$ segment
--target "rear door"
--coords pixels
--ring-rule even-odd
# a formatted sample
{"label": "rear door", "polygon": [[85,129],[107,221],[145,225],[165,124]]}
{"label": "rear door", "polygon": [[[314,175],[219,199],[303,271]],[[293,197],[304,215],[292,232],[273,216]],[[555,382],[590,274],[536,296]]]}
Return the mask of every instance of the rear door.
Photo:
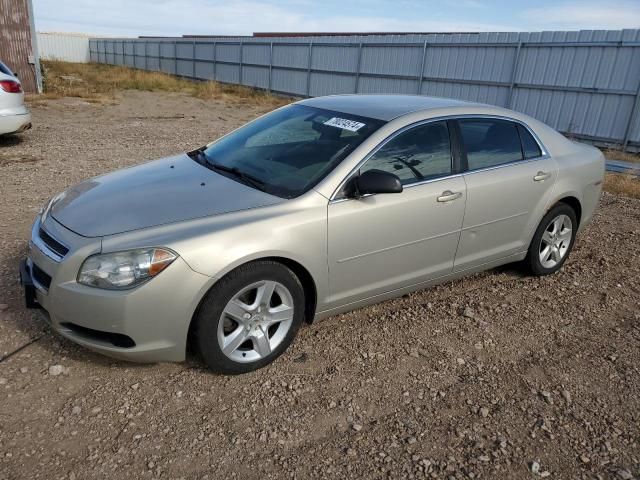
{"label": "rear door", "polygon": [[546,153],[527,127],[518,122],[489,117],[459,119],[458,123],[462,147],[462,158],[467,170],[463,176],[466,183],[467,195],[466,209],[459,246],[455,261],[454,271],[466,270],[525,251],[530,233],[548,205],[557,176],[557,164]]}

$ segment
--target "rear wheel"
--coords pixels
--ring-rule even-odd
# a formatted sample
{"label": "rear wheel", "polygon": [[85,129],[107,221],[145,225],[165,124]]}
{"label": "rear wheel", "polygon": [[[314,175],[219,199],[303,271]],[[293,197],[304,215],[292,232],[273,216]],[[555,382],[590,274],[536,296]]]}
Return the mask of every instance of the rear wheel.
{"label": "rear wheel", "polygon": [[280,263],[269,261],[259,261],[242,266],[228,274],[211,289],[200,308],[196,318],[197,346],[206,364],[213,370],[221,373],[236,374],[248,372],[265,366],[282,354],[293,340],[304,318],[304,290],[299,280],[293,272]]}
{"label": "rear wheel", "polygon": [[577,220],[575,212],[568,204],[560,203],[555,206],[544,216],[537,229],[530,246],[525,262],[530,270],[535,275],[541,276],[554,273],[560,269],[568,257],[573,247],[577,228]]}

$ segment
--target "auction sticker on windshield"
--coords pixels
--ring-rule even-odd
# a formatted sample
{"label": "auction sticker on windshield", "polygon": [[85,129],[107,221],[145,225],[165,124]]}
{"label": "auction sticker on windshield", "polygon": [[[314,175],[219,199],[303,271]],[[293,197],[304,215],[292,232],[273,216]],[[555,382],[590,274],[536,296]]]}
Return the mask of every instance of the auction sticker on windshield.
{"label": "auction sticker on windshield", "polygon": [[334,117],[324,122],[324,125],[331,126],[335,127],[354,132],[358,131],[361,128],[365,126],[365,124],[351,120],[341,118],[337,117]]}

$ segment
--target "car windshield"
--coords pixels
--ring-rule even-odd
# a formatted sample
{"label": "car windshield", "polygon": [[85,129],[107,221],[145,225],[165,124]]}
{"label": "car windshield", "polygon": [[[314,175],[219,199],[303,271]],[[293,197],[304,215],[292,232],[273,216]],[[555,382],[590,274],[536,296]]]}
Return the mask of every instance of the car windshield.
{"label": "car windshield", "polygon": [[294,198],[306,192],[320,181],[350,153],[385,122],[378,120],[300,105],[292,105],[275,111],[254,121],[196,152],[192,152],[192,157],[213,170],[271,194],[286,198]]}

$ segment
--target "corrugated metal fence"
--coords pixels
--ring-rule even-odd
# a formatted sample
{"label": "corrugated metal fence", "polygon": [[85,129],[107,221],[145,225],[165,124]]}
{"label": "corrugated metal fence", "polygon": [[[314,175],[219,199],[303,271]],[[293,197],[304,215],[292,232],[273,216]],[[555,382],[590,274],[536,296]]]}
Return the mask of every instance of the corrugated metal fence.
{"label": "corrugated metal fence", "polygon": [[576,138],[622,146],[634,150],[640,150],[640,30],[564,32],[394,35],[328,37],[283,37],[95,39],[90,40],[91,61],[164,72],[190,78],[239,84],[297,96],[315,96],[343,93],[405,93],[449,97],[499,105],[526,113]]}
{"label": "corrugated metal fence", "polygon": [[89,50],[89,36],[81,34],[58,33],[38,32],[37,38],[40,56],[42,60],[59,60],[78,63],[86,63],[90,61]]}

